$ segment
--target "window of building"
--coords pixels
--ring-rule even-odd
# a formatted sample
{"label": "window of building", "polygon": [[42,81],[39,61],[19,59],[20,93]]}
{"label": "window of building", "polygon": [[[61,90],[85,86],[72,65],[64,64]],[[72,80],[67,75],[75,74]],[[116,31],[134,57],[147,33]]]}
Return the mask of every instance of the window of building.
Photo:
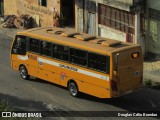
{"label": "window of building", "polygon": [[41,54],[44,55],[51,57],[49,56],[51,56],[51,52],[52,44],[50,42],[42,41],[41,42]]}
{"label": "window of building", "polygon": [[96,70],[109,73],[109,57],[108,57],[101,55],[93,53],[89,53],[88,56],[88,67]]}
{"label": "window of building", "polygon": [[39,47],[40,49],[39,40],[31,38],[30,39],[30,51],[37,53],[39,53]]}
{"label": "window of building", "polygon": [[48,7],[47,6],[47,0],[40,0],[38,1],[40,6]]}
{"label": "window of building", "polygon": [[87,52],[85,51],[72,48],[70,50],[70,62],[73,63],[84,66],[88,65],[87,64]]}
{"label": "window of building", "polygon": [[99,24],[107,26],[123,32],[130,34],[135,34],[135,14],[133,13],[121,10],[107,6],[106,5],[98,4],[98,8],[99,10],[98,12]]}
{"label": "window of building", "polygon": [[59,45],[55,44],[53,44],[53,58],[60,59],[61,60],[68,61],[68,49],[70,49],[66,46]]}

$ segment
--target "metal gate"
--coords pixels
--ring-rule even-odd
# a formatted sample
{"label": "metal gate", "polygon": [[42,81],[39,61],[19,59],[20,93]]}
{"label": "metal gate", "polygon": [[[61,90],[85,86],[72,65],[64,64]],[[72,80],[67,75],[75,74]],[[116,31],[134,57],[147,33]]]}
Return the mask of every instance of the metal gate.
{"label": "metal gate", "polygon": [[88,34],[92,34],[95,35],[96,33],[96,2],[91,0],[87,2],[87,9],[88,13],[87,20],[87,32]]}
{"label": "metal gate", "polygon": [[77,16],[78,20],[77,23],[78,21],[78,31],[80,32],[84,32],[84,0],[78,0],[78,11],[77,9],[78,14],[77,12],[78,18]]}
{"label": "metal gate", "polygon": [[87,32],[88,34],[92,34],[95,35],[96,27],[96,26],[95,23],[96,25],[95,19],[96,21],[96,17],[94,13],[88,13],[88,21]]}

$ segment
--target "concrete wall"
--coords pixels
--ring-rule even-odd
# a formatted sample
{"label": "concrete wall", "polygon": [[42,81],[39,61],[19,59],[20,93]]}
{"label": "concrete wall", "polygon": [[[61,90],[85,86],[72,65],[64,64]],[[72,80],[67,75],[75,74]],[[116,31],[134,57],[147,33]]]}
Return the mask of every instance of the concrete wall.
{"label": "concrete wall", "polygon": [[[130,12],[130,6],[137,2],[139,2],[142,0],[93,0],[92,1],[96,1],[96,11],[95,16],[96,21],[95,26],[94,26],[96,30],[95,29],[96,33],[95,34],[100,36],[103,37],[117,40],[121,41],[126,42],[127,34],[124,32],[122,32],[113,28],[108,27],[100,24],[98,24],[98,5],[101,4],[102,4],[116,8],[118,8],[118,9]],[[143,54],[145,54],[145,42],[144,37],[140,32],[140,13],[142,12],[141,9],[139,11],[135,11],[135,34],[131,34],[130,36],[131,40],[134,44],[140,44],[142,46]],[[85,1],[85,6],[84,5],[85,10],[83,11],[83,7],[81,8],[78,7],[78,4],[77,5],[76,3],[76,13],[77,13],[76,18],[76,30],[80,31],[81,32],[87,32],[85,28],[89,27],[85,24],[87,20],[86,17],[88,13],[88,12],[85,7],[86,5],[88,3],[86,1],[91,1],[92,0],[87,0]],[[76,0],[76,1],[77,4],[77,1],[81,1],[79,0]],[[79,15],[80,13],[81,10],[81,16]],[[85,15],[86,16],[83,16],[83,12]],[[83,28],[83,29],[80,28],[84,27]]]}
{"label": "concrete wall", "polygon": [[150,18],[149,13],[149,8],[151,8],[158,11],[158,14],[156,16],[160,15],[160,0],[147,0],[147,11],[146,9],[147,15],[147,20],[146,39],[147,43],[146,44],[147,47],[146,52],[152,53],[158,56],[159,58],[160,54],[160,20],[159,18],[155,19],[157,18]]}
{"label": "concrete wall", "polygon": [[39,19],[40,26],[53,26],[53,16],[56,12],[60,13],[60,0],[48,0],[48,3],[47,7],[41,6],[38,5],[38,0],[4,0],[4,14],[7,15],[13,14],[15,15],[28,14],[37,19]]}
{"label": "concrete wall", "polygon": [[152,8],[158,10],[160,10],[160,0],[147,0],[147,4],[148,8]]}
{"label": "concrete wall", "polygon": [[133,4],[133,0],[98,0],[98,2],[103,4],[108,5],[112,7],[114,7],[122,10],[129,11],[130,11],[130,10],[129,6]]}
{"label": "concrete wall", "polygon": [[[128,35],[124,32],[118,31],[120,30],[113,29],[109,27],[100,25],[98,25],[98,35],[99,35],[103,37],[109,38],[121,41],[126,42],[126,35]],[[141,36],[140,29],[140,13],[143,11],[139,10],[141,11],[135,11],[135,34],[133,34],[131,35],[133,40],[134,45],[135,44],[137,44],[141,45],[143,53],[144,56],[145,54],[145,38],[142,34]],[[139,2],[139,0],[99,0],[96,2],[103,4],[116,8],[130,12],[130,6],[133,5],[134,2]]]}
{"label": "concrete wall", "polygon": [[100,25],[99,26],[98,30],[99,28],[99,36],[103,37],[117,40],[121,41],[126,42],[126,33],[119,31],[118,31],[114,29],[112,29],[106,26]]}

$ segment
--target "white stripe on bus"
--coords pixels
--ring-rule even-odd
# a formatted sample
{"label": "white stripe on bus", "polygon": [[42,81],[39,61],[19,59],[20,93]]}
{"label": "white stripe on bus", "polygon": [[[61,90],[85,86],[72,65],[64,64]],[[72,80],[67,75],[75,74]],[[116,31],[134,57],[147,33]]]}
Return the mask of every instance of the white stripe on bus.
{"label": "white stripe on bus", "polygon": [[[108,81],[109,81],[109,77],[98,74],[84,70],[80,69],[79,68],[76,72],[90,76],[94,77]],[[41,58],[38,58],[38,61],[44,63],[52,65],[59,67],[61,66],[61,64],[57,62],[55,62]],[[70,66],[69,66],[69,67],[73,68]],[[64,67],[64,69],[65,69],[65,68]],[[67,69],[67,68],[66,67],[66,69]],[[76,69],[77,69],[77,68],[76,67]],[[70,68],[70,70],[71,70],[71,69]],[[73,70],[72,69],[72,71],[73,71]]]}
{"label": "white stripe on bus", "polygon": [[[62,67],[60,68],[68,69],[72,71],[73,71],[86,75],[101,79],[108,81],[109,81],[109,77],[98,74],[84,70],[80,69],[65,65],[66,64],[63,65],[57,62],[55,62],[41,58],[38,58],[38,62],[40,62],[48,64],[53,65],[57,67]],[[18,59],[25,60],[29,59],[28,58],[28,56],[24,56],[18,55]]]}
{"label": "white stripe on bus", "polygon": [[26,56],[18,55],[18,59],[23,60],[28,60],[28,56]]}

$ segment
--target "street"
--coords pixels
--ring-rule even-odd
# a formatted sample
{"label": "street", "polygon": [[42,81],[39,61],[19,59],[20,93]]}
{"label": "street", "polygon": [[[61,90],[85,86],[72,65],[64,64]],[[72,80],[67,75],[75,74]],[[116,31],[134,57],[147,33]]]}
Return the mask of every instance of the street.
{"label": "street", "polygon": [[[87,95],[82,94],[79,98],[74,98],[70,96],[67,90],[67,89],[61,87],[38,79],[32,78],[29,80],[24,80],[20,77],[19,72],[17,72],[11,69],[10,64],[10,47],[13,39],[4,35],[0,34],[0,89],[0,97],[1,99],[5,99],[9,104],[13,106],[15,110],[26,111],[42,111],[46,110],[51,111],[59,110],[72,111],[160,111],[160,91],[156,91],[148,88],[143,88],[140,90],[134,93],[129,94],[123,97],[111,99],[103,100]],[[150,119],[158,119],[156,118],[147,118]],[[80,119],[76,117],[72,119]],[[122,117],[118,119],[125,119]],[[144,118],[140,118],[142,119],[146,119],[145,116]],[[111,119],[113,118],[109,118],[107,119]],[[103,119],[105,118],[100,118]],[[131,118],[134,119],[136,118]]]}

